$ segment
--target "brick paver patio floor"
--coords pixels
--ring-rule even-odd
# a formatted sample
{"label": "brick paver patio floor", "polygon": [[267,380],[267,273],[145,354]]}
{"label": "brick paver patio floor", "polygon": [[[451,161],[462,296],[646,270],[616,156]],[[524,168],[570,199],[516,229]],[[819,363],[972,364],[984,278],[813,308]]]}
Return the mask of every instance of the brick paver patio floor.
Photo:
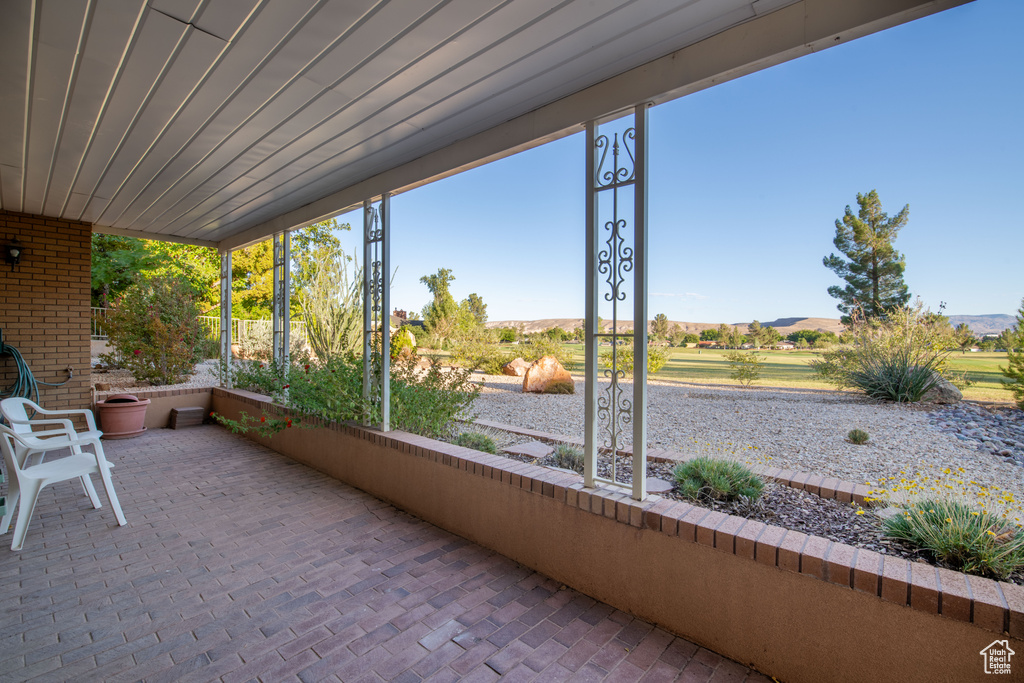
{"label": "brick paver patio floor", "polygon": [[177,431],[155,430],[132,440],[106,442],[128,527],[117,527],[108,505],[94,511],[76,481],[44,488],[22,553],[9,551],[10,535],[0,537],[0,615],[0,678],[4,681],[316,681],[472,681],[509,680],[720,681],[768,680],[745,667],[567,588],[502,556],[424,522],[370,496],[213,425]]}

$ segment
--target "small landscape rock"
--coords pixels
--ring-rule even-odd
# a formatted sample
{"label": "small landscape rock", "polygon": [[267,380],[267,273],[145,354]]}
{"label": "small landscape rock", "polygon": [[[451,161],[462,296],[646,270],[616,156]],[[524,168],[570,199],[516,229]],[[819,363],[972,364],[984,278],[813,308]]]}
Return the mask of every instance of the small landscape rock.
{"label": "small landscape rock", "polygon": [[509,376],[524,376],[531,364],[521,358],[517,358],[501,367],[503,374]]}
{"label": "small landscape rock", "polygon": [[[937,384],[930,389],[920,400],[925,403],[944,404],[952,404],[960,402],[963,398],[963,394],[959,389],[946,379],[940,377]],[[933,371],[933,375],[938,374]]]}

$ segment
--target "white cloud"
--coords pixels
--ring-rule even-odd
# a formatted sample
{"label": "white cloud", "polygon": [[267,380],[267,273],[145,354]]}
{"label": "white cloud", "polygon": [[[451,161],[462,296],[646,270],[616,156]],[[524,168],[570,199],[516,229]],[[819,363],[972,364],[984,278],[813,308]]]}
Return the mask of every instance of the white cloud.
{"label": "white cloud", "polygon": [[688,299],[704,300],[709,298],[708,296],[695,293],[670,293],[650,292],[648,297],[672,297]]}

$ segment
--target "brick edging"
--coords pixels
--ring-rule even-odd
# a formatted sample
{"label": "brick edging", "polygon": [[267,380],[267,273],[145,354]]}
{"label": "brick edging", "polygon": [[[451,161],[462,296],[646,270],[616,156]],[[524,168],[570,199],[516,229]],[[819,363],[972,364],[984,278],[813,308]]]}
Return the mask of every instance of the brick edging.
{"label": "brick edging", "polygon": [[[865,593],[894,604],[972,624],[991,631],[1008,632],[1011,637],[1024,639],[1024,587],[965,574],[927,564],[890,556],[790,530],[653,495],[643,502],[634,501],[626,492],[602,487],[587,490],[578,475],[520,462],[420,436],[398,431],[384,433],[363,427],[304,417],[311,424],[366,440],[371,443],[489,479],[640,529],[675,537],[773,567]],[[284,407],[272,404],[266,396],[214,387],[214,395],[233,398],[244,403],[281,414],[288,412]]]}

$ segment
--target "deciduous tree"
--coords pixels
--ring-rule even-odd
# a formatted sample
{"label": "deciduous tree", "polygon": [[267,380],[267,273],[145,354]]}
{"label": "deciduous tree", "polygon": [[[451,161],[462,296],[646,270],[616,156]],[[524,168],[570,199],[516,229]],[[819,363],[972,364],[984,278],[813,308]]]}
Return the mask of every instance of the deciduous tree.
{"label": "deciduous tree", "polygon": [[423,308],[423,317],[426,330],[442,342],[452,336],[458,323],[458,306],[450,293],[449,285],[455,279],[450,269],[444,268],[439,268],[436,274],[421,276],[420,281],[427,286],[434,299]]}
{"label": "deciduous tree", "polygon": [[846,282],[845,287],[830,286],[827,293],[841,302],[836,306],[843,314],[842,321],[849,325],[851,312],[859,308],[867,319],[880,318],[888,309],[905,306],[911,297],[903,278],[905,258],[893,248],[893,242],[908,221],[909,205],[904,206],[898,214],[891,218],[883,211],[877,192],[873,190],[865,195],[858,193],[857,199],[859,210],[857,215],[847,206],[843,217],[835,222],[836,231],[834,244],[843,256],[831,254],[823,259],[823,264]]}

